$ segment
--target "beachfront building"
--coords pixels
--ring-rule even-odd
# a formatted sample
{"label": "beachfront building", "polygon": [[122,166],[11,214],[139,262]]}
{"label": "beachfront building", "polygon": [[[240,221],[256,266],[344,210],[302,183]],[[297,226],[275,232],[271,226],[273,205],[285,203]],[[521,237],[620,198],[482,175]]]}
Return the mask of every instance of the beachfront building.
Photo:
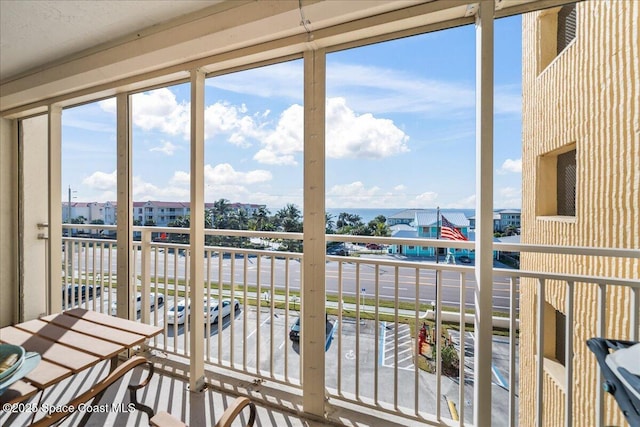
{"label": "beachfront building", "polygon": [[[633,1],[588,1],[545,10],[523,16],[523,151],[522,243],[528,244],[604,248],[640,248],[640,135],[638,131],[640,80],[638,73],[640,3]],[[598,384],[600,375],[595,358],[584,343],[588,338],[600,336],[617,339],[633,339],[635,319],[638,315],[629,303],[634,297],[629,287],[614,286],[605,293],[586,278],[611,275],[637,280],[640,276],[640,263],[637,258],[626,261],[607,256],[591,257],[584,250],[582,254],[522,253],[521,269],[579,275],[584,279],[575,282],[550,280],[522,279],[520,306],[520,422],[542,417],[545,425],[625,425],[624,417],[612,397],[606,393],[603,407],[598,404],[602,391]],[[541,372],[536,364],[541,356],[544,365]],[[536,398],[542,397],[543,405],[535,405]],[[543,323],[542,330],[535,328],[539,321]]]}
{"label": "beachfront building", "polygon": [[[408,212],[412,212],[414,216],[408,225],[406,222],[398,223],[391,227],[392,237],[404,239],[434,239],[438,238],[438,231],[439,223],[437,213],[426,210],[415,210],[404,211],[398,216],[394,216],[396,221],[401,219],[406,221]],[[426,244],[423,245],[419,244],[412,244],[390,245],[388,251],[392,254],[421,257],[436,257],[435,248]],[[469,221],[463,213],[447,213],[446,217],[469,241]],[[450,252],[455,256],[470,255],[470,251],[465,249],[461,249]],[[444,260],[447,254],[442,248],[440,254]]]}
{"label": "beachfront building", "polygon": [[[521,209],[502,209],[500,210],[495,210],[493,216],[493,224],[494,232],[504,232],[507,228],[512,227],[519,230],[521,226]],[[475,215],[468,217],[470,229],[475,229],[475,225],[476,219]]]}
{"label": "beachfront building", "polygon": [[[146,202],[133,202],[133,220],[142,225],[152,225],[160,227],[166,227],[180,218],[190,216],[190,204],[186,202],[148,201]],[[108,201],[104,203],[96,202],[62,202],[62,214],[63,222],[68,223],[75,219],[82,217],[86,224],[99,220],[108,225],[116,225],[116,212],[117,206],[115,202]],[[230,211],[237,213],[244,210],[249,217],[263,208],[267,209],[266,205],[235,202],[228,205]],[[205,209],[214,209],[214,203],[205,203]]]}

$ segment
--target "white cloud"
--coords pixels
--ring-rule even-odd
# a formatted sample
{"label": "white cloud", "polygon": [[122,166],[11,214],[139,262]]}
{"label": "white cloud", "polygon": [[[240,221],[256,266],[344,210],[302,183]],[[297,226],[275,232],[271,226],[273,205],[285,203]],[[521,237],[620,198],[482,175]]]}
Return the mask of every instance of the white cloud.
{"label": "white cloud", "polygon": [[[460,114],[475,114],[475,87],[470,83],[458,81],[437,80],[423,75],[395,69],[366,65],[332,62],[327,68],[327,80],[328,96],[333,97],[337,95],[347,98],[352,108],[357,112],[386,113],[419,112],[448,117]],[[234,92],[259,96],[264,98],[279,97],[301,103],[303,99],[303,66],[299,60],[231,74],[207,80],[207,85]],[[495,111],[499,114],[521,114],[521,93],[518,85],[496,85],[495,90]]]}
{"label": "white cloud", "polygon": [[425,192],[417,196],[412,200],[409,201],[409,206],[412,207],[423,207],[421,208],[432,206],[436,201],[438,197],[438,193],[429,191],[430,192]]}
{"label": "white cloud", "polygon": [[372,206],[372,207],[379,206],[380,197],[385,197],[380,188],[375,186],[368,188],[360,181],[355,181],[348,184],[340,184],[332,186],[327,192],[327,207],[342,207],[349,208],[353,207]]}
{"label": "white cloud", "polygon": [[263,139],[263,148],[257,152],[254,158],[258,162],[266,164],[283,165],[293,165],[297,164],[294,155],[303,151],[303,107],[297,104],[294,104],[281,113],[276,128]]}
{"label": "white cloud", "polygon": [[[185,101],[178,103],[175,94],[168,87],[155,90],[134,94],[131,99],[133,124],[146,131],[157,130],[172,135],[181,135],[186,138],[189,134],[190,124],[190,103]],[[116,113],[116,98],[111,98],[100,102],[99,105],[105,112]]]}
{"label": "white cloud", "polygon": [[498,190],[496,199],[494,205],[498,208],[520,208],[522,204],[522,192],[521,188],[510,187],[508,186],[502,188]]}
{"label": "white cloud", "polygon": [[474,194],[459,200],[446,206],[447,208],[462,209],[471,209],[476,207],[476,195]]}
{"label": "white cloud", "polygon": [[151,148],[149,151],[153,152],[155,151],[163,153],[167,155],[168,156],[172,156],[179,147],[175,145],[168,141],[162,141],[162,145],[155,147]]}
{"label": "white cloud", "polygon": [[358,115],[348,107],[345,98],[329,98],[327,102],[326,112],[327,120],[326,138],[327,142],[327,156],[331,158],[357,158],[376,159],[383,158],[409,151],[406,144],[409,138],[403,131],[396,127],[392,120],[376,118],[371,114]]}
{"label": "white cloud", "polygon": [[503,163],[500,169],[496,170],[499,174],[514,173],[522,173],[522,158],[517,159],[506,159]]}
{"label": "white cloud", "polygon": [[[376,118],[371,114],[358,115],[348,107],[344,98],[328,98],[326,109],[326,152],[328,158],[359,158],[376,159],[383,158],[409,151],[407,144],[409,137],[389,119]],[[275,130],[264,138],[263,147],[253,158],[258,161],[265,164],[296,165],[295,155],[303,152],[303,106],[294,104],[282,113]]]}
{"label": "white cloud", "polygon": [[190,127],[190,104],[185,101],[178,103],[175,94],[168,87],[155,90],[136,94],[132,96],[132,115],[134,124],[144,130],[157,130],[172,135],[179,135],[188,136]]}
{"label": "white cloud", "polygon": [[205,177],[205,184],[214,185],[220,184],[224,185],[235,184],[251,184],[264,183],[272,180],[272,173],[266,170],[255,170],[244,172],[236,171],[229,163],[222,163],[224,164],[219,164],[214,167],[210,165],[205,165],[204,171]]}
{"label": "white cloud", "polygon": [[[225,102],[217,102],[205,108],[205,139],[210,139],[217,135],[222,134],[229,135],[228,141],[235,145],[242,147],[248,147],[247,137],[259,139],[260,135],[260,125],[256,123],[255,118],[245,115],[247,108],[245,105],[235,106]],[[258,120],[262,115],[258,115]]]}
{"label": "white cloud", "polygon": [[133,181],[133,199],[136,201],[157,200],[170,201],[185,201],[190,199],[190,189],[176,186],[164,186],[160,187],[154,184],[146,182],[139,176],[134,176]]}
{"label": "white cloud", "polygon": [[113,191],[117,186],[117,171],[114,170],[112,173],[107,173],[99,171],[95,172],[89,176],[83,179],[82,184],[89,186],[92,190],[107,191]]}
{"label": "white cloud", "polygon": [[303,97],[303,66],[302,61],[291,61],[282,63],[248,70],[241,72],[224,75],[206,80],[206,85],[233,92],[258,96],[265,98],[277,97],[291,100],[301,102]]}

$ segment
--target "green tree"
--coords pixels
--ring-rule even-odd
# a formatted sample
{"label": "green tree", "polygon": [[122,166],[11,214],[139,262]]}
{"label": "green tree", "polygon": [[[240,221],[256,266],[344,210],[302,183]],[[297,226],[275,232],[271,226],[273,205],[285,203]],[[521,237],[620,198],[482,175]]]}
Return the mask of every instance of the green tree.
{"label": "green tree", "polygon": [[84,216],[79,216],[75,218],[73,218],[71,219],[71,223],[74,224],[85,224],[87,220],[86,219]]}
{"label": "green tree", "polygon": [[[293,204],[287,204],[286,206],[278,211],[275,216],[275,220],[276,226],[280,228],[285,232],[299,232],[303,231],[302,216],[300,210]],[[302,242],[298,240],[292,240],[284,239],[281,248],[288,251],[301,252],[302,248]]]}
{"label": "green tree", "polygon": [[337,233],[340,234],[365,235],[369,235],[365,225],[362,221],[362,219],[359,215],[355,214],[351,214],[346,212],[341,212],[338,217],[338,220],[336,221]]}
{"label": "green tree", "polygon": [[382,215],[378,215],[372,220],[367,224],[369,230],[369,234],[373,236],[386,237],[390,235],[390,230],[386,222],[386,218]]}
{"label": "green tree", "polygon": [[335,228],[335,222],[333,219],[333,215],[327,212],[325,214],[325,233],[327,234],[331,234],[335,233],[334,226]]}

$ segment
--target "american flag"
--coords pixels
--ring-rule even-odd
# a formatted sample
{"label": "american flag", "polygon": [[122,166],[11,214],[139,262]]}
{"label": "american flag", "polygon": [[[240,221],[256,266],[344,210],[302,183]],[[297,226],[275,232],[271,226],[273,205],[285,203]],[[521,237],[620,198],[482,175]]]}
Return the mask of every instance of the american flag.
{"label": "american flag", "polygon": [[455,240],[468,240],[460,231],[460,230],[455,227],[454,224],[449,221],[443,216],[441,216],[441,224],[442,222],[441,231],[441,237],[446,239]]}

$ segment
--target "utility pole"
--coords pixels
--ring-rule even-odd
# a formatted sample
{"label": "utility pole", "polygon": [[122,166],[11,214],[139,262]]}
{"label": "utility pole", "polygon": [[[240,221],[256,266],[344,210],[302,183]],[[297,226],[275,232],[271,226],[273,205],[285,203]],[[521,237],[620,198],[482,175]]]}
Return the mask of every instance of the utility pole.
{"label": "utility pole", "polygon": [[68,197],[67,216],[67,223],[70,223],[71,221],[71,196],[72,192],[71,187],[69,184],[68,191]]}

